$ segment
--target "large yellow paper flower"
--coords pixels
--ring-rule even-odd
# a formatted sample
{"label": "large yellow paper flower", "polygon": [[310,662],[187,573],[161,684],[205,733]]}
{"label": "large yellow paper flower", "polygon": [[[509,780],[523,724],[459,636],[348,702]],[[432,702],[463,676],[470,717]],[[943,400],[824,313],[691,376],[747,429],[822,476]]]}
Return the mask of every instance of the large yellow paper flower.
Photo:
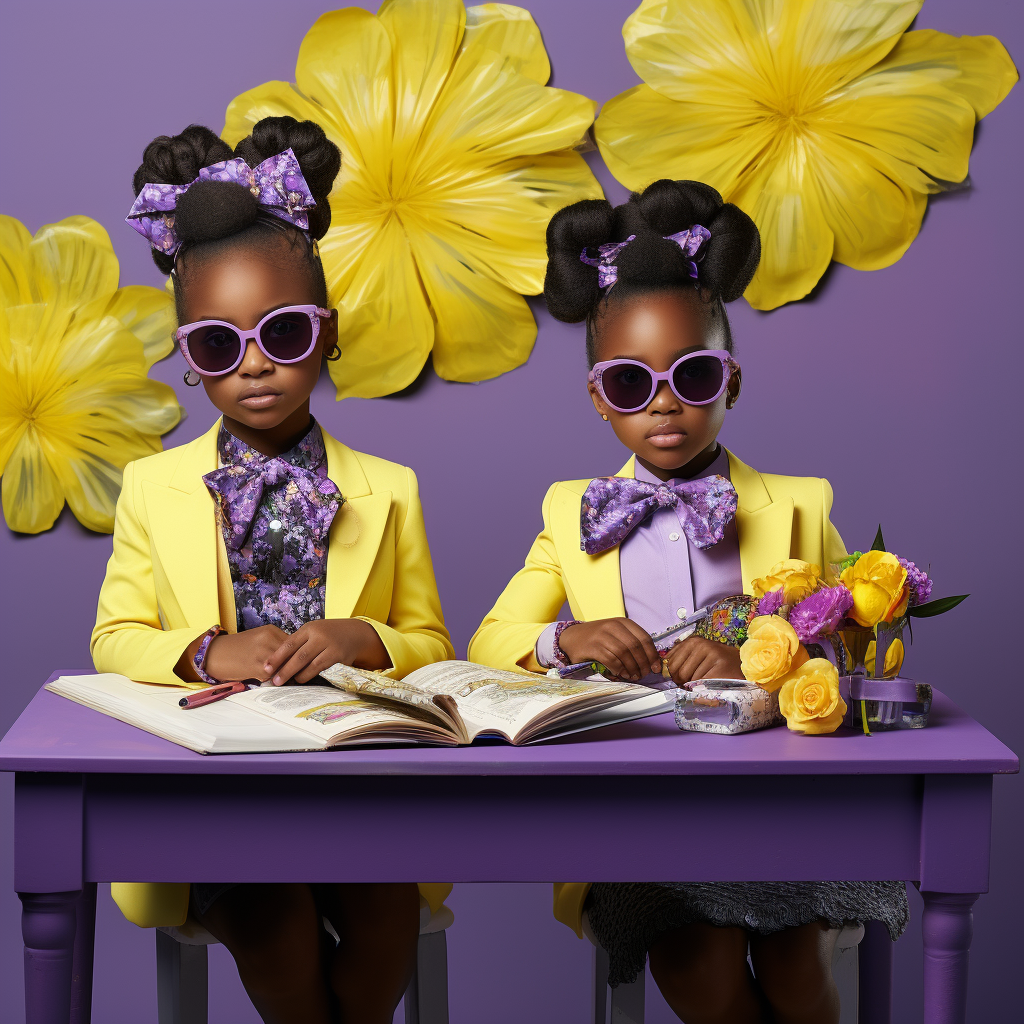
{"label": "large yellow paper flower", "polygon": [[594,103],[583,96],[543,86],[551,72],[540,33],[527,11],[500,3],[465,9],[461,0],[385,0],[376,16],[354,7],[321,16],[303,40],[296,65],[296,85],[271,81],[237,97],[228,108],[223,137],[234,145],[263,117],[286,114],[318,122],[342,151],[342,168],[331,197],[332,227],[320,246],[332,301],[339,307],[343,358],[329,365],[339,396],[380,396],[400,390],[415,379],[432,350],[436,373],[452,381],[488,379],[524,363],[533,347],[537,328],[523,295],[541,292],[545,265],[545,228],[553,212],[572,201],[601,197],[601,188],[574,147],[593,121]]}
{"label": "large yellow paper flower", "polygon": [[762,261],[745,295],[754,307],[767,310],[809,294],[832,259],[864,271],[887,267],[899,259],[919,232],[927,195],[966,178],[975,124],[1001,102],[1019,76],[1003,45],[993,37],[955,37],[931,30],[905,32],[924,0],[644,0],[623,27],[628,57],[643,83],[606,103],[594,128],[599,147],[614,176],[636,190],[659,178],[694,179],[709,183],[753,217],[762,235]]}
{"label": "large yellow paper flower", "polygon": [[146,378],[150,366],[173,348],[174,302],[165,292],[144,285],[118,288],[119,266],[105,229],[87,216],[75,216],[41,228],[34,237],[15,218],[0,215],[0,467],[3,511],[8,527],[18,532],[39,533],[53,525],[66,500],[79,520],[91,530],[110,532],[125,463],[161,450],[160,436],[178,423],[182,413],[172,388]]}

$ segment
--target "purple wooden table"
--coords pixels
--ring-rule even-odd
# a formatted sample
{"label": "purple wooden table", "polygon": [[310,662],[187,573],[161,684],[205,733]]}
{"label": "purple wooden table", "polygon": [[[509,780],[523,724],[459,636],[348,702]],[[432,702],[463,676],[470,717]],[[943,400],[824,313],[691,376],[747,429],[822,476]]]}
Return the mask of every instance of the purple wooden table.
{"label": "purple wooden table", "polygon": [[[829,737],[801,737],[779,728],[733,737],[678,732],[668,715],[525,749],[490,743],[461,749],[381,748],[299,754],[202,756],[41,690],[0,743],[0,771],[15,771],[15,885],[23,904],[27,1024],[88,1024],[90,1013],[95,884],[108,881],[463,881],[664,881],[673,851],[678,851],[677,880],[750,880],[905,879],[919,884],[924,900],[925,1024],[964,1024],[973,903],[988,888],[992,775],[1018,771],[1018,760],[1008,748],[938,692],[929,729],[864,736],[844,730]],[[883,927],[870,927],[861,951],[861,1022],[888,1024],[892,949]]]}

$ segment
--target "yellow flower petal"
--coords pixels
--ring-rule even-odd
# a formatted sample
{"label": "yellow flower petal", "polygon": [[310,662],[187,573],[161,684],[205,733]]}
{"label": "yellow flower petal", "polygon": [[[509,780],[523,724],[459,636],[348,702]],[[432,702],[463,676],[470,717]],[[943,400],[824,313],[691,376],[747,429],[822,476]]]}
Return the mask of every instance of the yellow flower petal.
{"label": "yellow flower petal", "polygon": [[506,4],[490,3],[466,9],[465,30],[462,45],[463,50],[469,47],[484,48],[490,50],[520,73],[543,85],[550,79],[550,62],[539,30],[530,13],[525,9]]}
{"label": "yellow flower petal", "polygon": [[64,497],[61,487],[40,446],[38,432],[30,426],[22,434],[4,468],[0,489],[5,520],[10,529],[19,532],[33,534],[49,529],[56,520],[64,504]]}
{"label": "yellow flower petal", "polygon": [[378,12],[379,20],[391,37],[394,54],[394,138],[392,158],[392,187],[394,195],[401,197],[410,186],[417,154],[429,144],[423,129],[444,86],[462,41],[465,21],[465,7],[461,0],[385,0]]}
{"label": "yellow flower petal", "polygon": [[826,221],[820,197],[811,173],[809,146],[797,137],[778,143],[780,147],[789,141],[789,150],[765,162],[760,175],[752,174],[740,183],[729,198],[753,218],[761,233],[762,258],[758,269],[744,296],[755,309],[770,309],[808,294],[823,274],[832,257],[834,236]]}
{"label": "yellow flower petal", "polygon": [[117,290],[112,297],[98,300],[83,311],[84,316],[101,319],[110,315],[133,334],[138,341],[142,343],[144,363],[147,371],[154,363],[170,354],[175,347],[174,332],[177,326],[173,299],[168,293],[148,286],[126,286]]}
{"label": "yellow flower petal", "polygon": [[0,306],[16,305],[37,301],[37,296],[34,296],[31,282],[29,248],[32,236],[20,221],[10,216],[0,215]]}
{"label": "yellow flower petal", "polygon": [[411,232],[411,241],[421,276],[436,317],[433,365],[439,377],[455,381],[476,381],[491,378],[522,364],[528,358],[536,338],[536,325],[528,305],[520,295],[486,275],[472,270],[461,261],[459,252],[441,236],[424,232]]}
{"label": "yellow flower petal", "polygon": [[119,268],[107,232],[99,223],[85,216],[71,216],[60,222],[44,226],[34,236],[30,246],[40,301],[69,306],[73,308],[114,292],[118,285]]}
{"label": "yellow flower petal", "polygon": [[708,90],[718,103],[730,104],[737,92],[787,97],[797,105],[855,76],[885,56],[916,15],[924,0],[748,0],[744,3],[719,0],[645,0],[622,27],[628,56],[638,75],[654,89],[675,100],[707,99]]}
{"label": "yellow flower petal", "polygon": [[342,298],[338,302],[341,357],[329,363],[330,373],[337,386],[339,399],[350,396],[371,397],[389,394],[408,386],[416,378],[426,361],[434,341],[434,327],[405,232],[398,218],[391,216],[375,231],[361,259],[355,263]]}

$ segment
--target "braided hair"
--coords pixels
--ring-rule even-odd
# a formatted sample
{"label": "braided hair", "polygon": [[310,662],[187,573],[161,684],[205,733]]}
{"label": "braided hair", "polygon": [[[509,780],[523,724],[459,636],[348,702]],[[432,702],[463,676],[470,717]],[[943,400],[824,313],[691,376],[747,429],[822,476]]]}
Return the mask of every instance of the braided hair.
{"label": "braided hair", "polygon": [[198,181],[178,197],[175,210],[175,230],[182,243],[176,257],[152,249],[155,265],[165,274],[174,273],[176,303],[180,320],[183,284],[191,270],[229,246],[241,245],[265,251],[278,247],[284,239],[310,269],[315,303],[326,308],[329,303],[325,276],[315,243],[327,233],[331,222],[329,195],[341,165],[341,152],[316,123],[285,116],[264,118],[253,126],[252,134],[241,140],[234,150],[210,129],[193,123],[178,135],[158,137],[148,144],[132,181],[136,197],[147,183],[185,185],[194,181],[203,167],[240,156],[252,167],[291,147],[317,206],[308,212],[308,233],[262,209],[253,195],[244,186],[232,181]]}
{"label": "braided hair", "polygon": [[[661,179],[616,208],[606,200],[584,200],[561,209],[550,221],[547,231],[548,261],[543,294],[549,311],[559,321],[587,324],[587,354],[590,367],[596,362],[595,332],[607,310],[631,297],[652,292],[678,291],[694,301],[709,330],[723,337],[722,347],[732,352],[732,336],[724,305],[742,295],[756,270],[760,256],[760,235],[753,221],[734,204],[724,203],[719,192],[702,182]],[[605,243],[624,241],[632,235],[636,237],[616,255],[617,281],[609,290],[599,287],[597,268],[581,261],[581,253]],[[711,232],[697,263],[698,275],[696,283],[691,275],[690,262],[678,244],[665,237],[696,225],[701,224]]]}

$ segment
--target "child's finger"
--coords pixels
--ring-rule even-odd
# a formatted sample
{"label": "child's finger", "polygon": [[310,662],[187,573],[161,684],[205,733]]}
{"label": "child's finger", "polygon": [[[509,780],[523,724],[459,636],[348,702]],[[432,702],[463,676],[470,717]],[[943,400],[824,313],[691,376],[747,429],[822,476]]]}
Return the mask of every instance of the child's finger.
{"label": "child's finger", "polygon": [[280,644],[266,659],[264,667],[268,677],[274,675],[280,668],[305,642],[305,637],[300,630],[284,639]]}
{"label": "child's finger", "polygon": [[321,653],[322,649],[312,643],[306,642],[274,673],[273,680],[274,685],[281,685],[290,679],[294,678]]}
{"label": "child's finger", "polygon": [[315,679],[321,671],[328,668],[335,663],[329,653],[325,651],[318,655],[300,672],[294,676],[294,681],[299,684],[305,684]]}
{"label": "child's finger", "polygon": [[645,670],[641,672],[642,676],[647,674],[660,672],[661,657],[650,635],[638,624],[628,619],[624,623],[626,627],[634,636],[639,644],[639,648],[635,647],[631,648],[640,668]]}
{"label": "child's finger", "polygon": [[670,667],[673,680],[679,684],[690,682],[693,678],[693,674],[702,659],[701,645],[692,643],[685,639],[673,649],[673,655]]}

